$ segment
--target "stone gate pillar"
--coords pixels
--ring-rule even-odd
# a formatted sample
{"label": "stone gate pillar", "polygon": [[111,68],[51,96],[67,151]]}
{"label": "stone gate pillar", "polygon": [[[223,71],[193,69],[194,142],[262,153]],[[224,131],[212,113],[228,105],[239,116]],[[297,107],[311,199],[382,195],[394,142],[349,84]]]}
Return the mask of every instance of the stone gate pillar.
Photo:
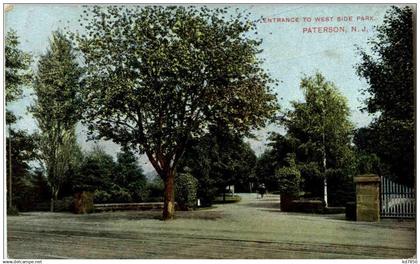
{"label": "stone gate pillar", "polygon": [[377,175],[371,174],[361,175],[354,178],[354,182],[356,183],[356,220],[361,221],[378,222],[380,219],[380,179]]}

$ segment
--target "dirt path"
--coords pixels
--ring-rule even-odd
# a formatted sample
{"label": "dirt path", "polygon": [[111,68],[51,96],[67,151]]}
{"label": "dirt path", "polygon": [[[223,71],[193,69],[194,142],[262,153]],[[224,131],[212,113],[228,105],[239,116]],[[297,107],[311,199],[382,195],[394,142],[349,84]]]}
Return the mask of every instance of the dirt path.
{"label": "dirt path", "polygon": [[349,258],[407,258],[414,255],[416,246],[415,235],[415,221],[384,220],[380,223],[358,223],[344,220],[344,215],[317,215],[280,212],[278,208],[279,197],[271,195],[258,200],[254,194],[243,194],[241,203],[220,205],[213,209],[188,212],[177,212],[177,220],[166,222],[158,220],[160,211],[136,212],[114,212],[85,215],[75,215],[67,213],[26,213],[21,216],[8,218],[8,253],[11,258],[168,258],[174,259],[183,258]]}

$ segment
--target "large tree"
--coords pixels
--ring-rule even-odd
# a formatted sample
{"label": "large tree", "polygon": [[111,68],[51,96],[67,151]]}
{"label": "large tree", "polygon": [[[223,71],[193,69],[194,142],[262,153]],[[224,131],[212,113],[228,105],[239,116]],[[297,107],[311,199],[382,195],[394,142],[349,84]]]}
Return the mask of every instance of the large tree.
{"label": "large tree", "polygon": [[382,25],[378,27],[376,37],[367,42],[371,47],[370,51],[358,50],[362,60],[356,67],[358,75],[366,80],[369,86],[361,91],[367,95],[365,111],[377,115],[369,127],[375,147],[372,151],[378,155],[383,163],[390,165],[391,174],[400,181],[413,186],[415,177],[415,158],[414,154],[415,138],[414,130],[415,122],[415,96],[414,63],[413,22],[415,18],[411,7],[399,7],[393,6],[387,12]]}
{"label": "large tree", "polygon": [[308,76],[303,78],[301,82],[301,88],[303,91],[305,101],[301,102],[297,101],[292,102],[293,109],[288,112],[284,121],[287,129],[287,133],[288,137],[293,138],[296,145],[296,156],[299,161],[307,164],[314,162],[318,164],[324,176],[324,201],[328,207],[327,176],[327,170],[343,167],[350,162],[351,152],[350,144],[353,127],[349,120],[350,112],[346,98],[342,96],[338,89],[333,83],[326,80],[319,72],[312,76]]}
{"label": "large tree", "polygon": [[80,101],[78,94],[80,86],[81,70],[78,64],[70,43],[62,33],[58,32],[54,32],[50,41],[50,46],[44,55],[40,58],[35,78],[34,87],[36,98],[34,103],[30,109],[37,122],[39,130],[39,142],[40,158],[45,168],[50,186],[52,195],[51,202],[51,211],[54,211],[54,203],[65,179],[66,174],[71,168],[75,151],[79,151],[76,140],[75,129],[76,124],[80,116]]}
{"label": "large tree", "polygon": [[277,109],[276,97],[271,92],[269,86],[272,81],[261,67],[261,60],[257,58],[261,41],[251,38],[247,33],[255,29],[255,24],[240,14],[228,18],[227,9],[201,7],[165,6],[129,6],[111,6],[103,7],[95,6],[86,9],[80,20],[85,32],[74,35],[76,44],[82,52],[87,71],[87,85],[83,92],[85,104],[85,120],[98,136],[128,146],[132,149],[145,153],[165,184],[163,218],[170,219],[174,217],[174,182],[177,164],[189,140],[206,132],[209,124],[222,123],[237,133],[247,133],[251,129],[263,126],[267,120]]}

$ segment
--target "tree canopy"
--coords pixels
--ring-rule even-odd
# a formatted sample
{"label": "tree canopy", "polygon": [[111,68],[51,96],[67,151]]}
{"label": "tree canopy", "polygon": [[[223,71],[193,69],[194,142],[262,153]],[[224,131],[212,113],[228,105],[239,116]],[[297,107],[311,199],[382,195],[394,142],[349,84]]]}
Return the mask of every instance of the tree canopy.
{"label": "tree canopy", "polygon": [[[352,150],[350,144],[353,131],[353,126],[349,119],[350,113],[346,98],[341,94],[335,84],[326,80],[322,73],[317,73],[313,76],[307,76],[302,79],[301,84],[301,89],[303,90],[305,101],[303,102],[296,101],[292,102],[292,109],[287,112],[284,121],[287,131],[287,138],[289,142],[289,146],[295,147],[297,161],[309,165],[318,167],[324,178],[324,198],[327,205],[327,176],[328,170],[335,169],[342,169],[348,167],[353,159]],[[348,178],[348,173],[344,173]],[[301,176],[305,176],[304,172]]]}
{"label": "tree canopy", "polygon": [[376,114],[375,118],[368,128],[371,132],[363,134],[373,136],[369,139],[374,141],[374,148],[364,150],[376,154],[381,159],[382,163],[390,165],[390,176],[402,182],[413,185],[415,177],[414,169],[415,163],[414,151],[415,141],[414,127],[415,121],[414,57],[413,28],[414,15],[411,7],[401,7],[393,6],[387,12],[382,25],[378,26],[376,36],[369,41],[370,51],[358,50],[362,61],[356,65],[357,74],[368,82],[367,88],[361,91],[368,96],[365,102],[366,106],[364,110],[372,114]]}
{"label": "tree canopy", "polygon": [[54,32],[50,42],[50,46],[44,55],[42,55],[39,61],[34,83],[34,89],[36,96],[35,103],[29,108],[37,122],[40,133],[38,138],[40,157],[45,168],[52,191],[53,197],[50,210],[54,211],[54,206],[53,201],[57,199],[58,193],[67,173],[71,168],[73,161],[74,153],[80,151],[76,141],[75,126],[80,117],[80,100],[78,93],[80,86],[81,70],[78,64],[70,43],[62,33],[58,32]]}
{"label": "tree canopy", "polygon": [[248,133],[251,129],[263,126],[277,109],[276,97],[272,92],[270,85],[274,82],[261,67],[261,60],[257,58],[261,41],[248,36],[247,33],[255,29],[255,24],[241,14],[227,18],[227,9],[201,7],[165,6],[130,7],[116,6],[88,6],[80,20],[85,32],[72,35],[76,45],[83,55],[86,72],[86,86],[82,92],[85,103],[85,119],[92,131],[98,132],[97,136],[108,139],[137,151],[145,152],[157,172],[165,181],[165,201],[164,218],[173,218],[173,183],[176,166],[184,151],[186,144],[190,139],[204,134],[210,125],[220,123],[237,133]]}
{"label": "tree canopy", "polygon": [[[30,68],[31,58],[30,54],[23,51],[18,47],[20,43],[16,31],[12,30],[6,33],[5,40],[5,84],[6,104],[19,99],[22,94],[22,86],[30,83],[32,73]],[[11,112],[7,111],[6,114],[6,122],[9,124],[16,122],[16,117]]]}
{"label": "tree canopy", "polygon": [[15,30],[11,30],[7,32],[5,39],[5,68],[6,90],[6,102],[10,102],[18,99],[22,94],[22,85],[30,83],[31,73],[30,68],[31,58],[30,54],[23,51],[18,47],[20,43]]}

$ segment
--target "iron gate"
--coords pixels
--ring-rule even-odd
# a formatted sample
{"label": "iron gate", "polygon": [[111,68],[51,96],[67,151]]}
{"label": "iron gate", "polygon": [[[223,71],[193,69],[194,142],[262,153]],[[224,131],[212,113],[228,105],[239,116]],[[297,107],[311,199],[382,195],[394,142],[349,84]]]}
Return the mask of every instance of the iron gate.
{"label": "iron gate", "polygon": [[414,189],[407,186],[396,183],[387,178],[382,176],[381,179],[381,217],[409,218],[415,218],[416,210],[416,198]]}

